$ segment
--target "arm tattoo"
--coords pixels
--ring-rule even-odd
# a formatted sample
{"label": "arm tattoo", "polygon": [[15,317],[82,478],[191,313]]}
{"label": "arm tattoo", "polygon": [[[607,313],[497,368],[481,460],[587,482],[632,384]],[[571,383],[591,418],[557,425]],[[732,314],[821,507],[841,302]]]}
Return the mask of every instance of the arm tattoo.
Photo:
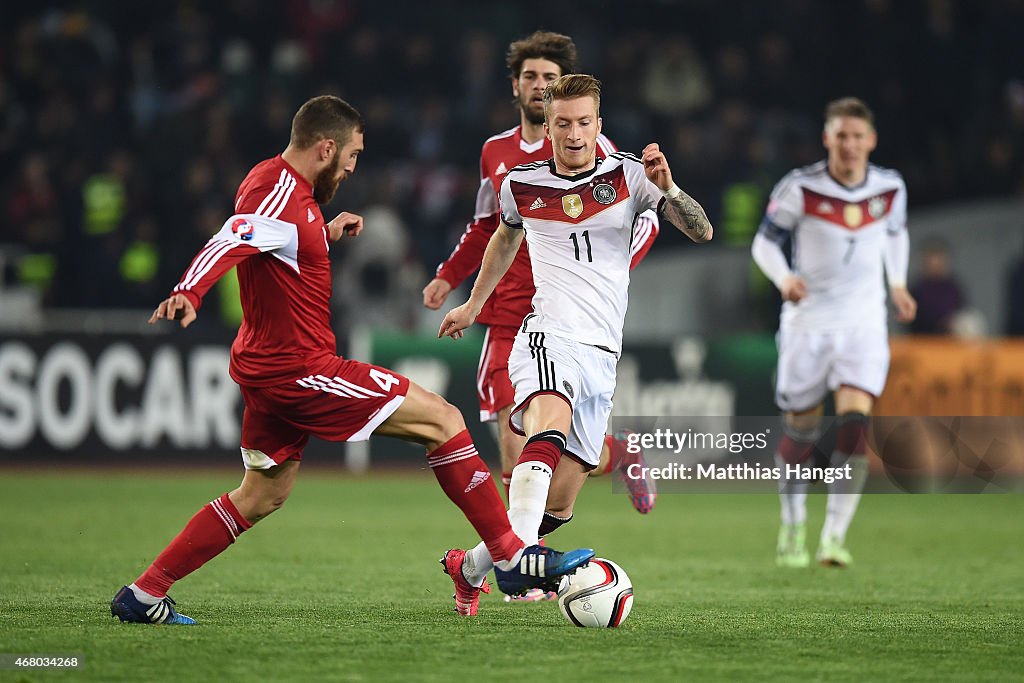
{"label": "arm tattoo", "polygon": [[708,240],[712,232],[712,227],[706,214],[700,204],[686,193],[682,192],[677,196],[671,199],[667,198],[662,211],[666,218],[675,225],[694,242],[703,242]]}

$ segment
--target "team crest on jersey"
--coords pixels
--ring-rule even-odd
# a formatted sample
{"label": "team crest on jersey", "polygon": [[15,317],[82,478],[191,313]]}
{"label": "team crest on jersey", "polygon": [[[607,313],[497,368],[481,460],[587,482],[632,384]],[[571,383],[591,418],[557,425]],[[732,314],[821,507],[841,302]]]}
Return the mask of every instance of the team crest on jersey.
{"label": "team crest on jersey", "polygon": [[618,194],[612,185],[605,183],[600,183],[595,186],[593,190],[593,195],[595,200],[604,205],[609,205],[615,202]]}
{"label": "team crest on jersey", "polygon": [[574,391],[571,385],[565,380],[563,380],[563,387],[570,398],[574,398]]}
{"label": "team crest on jersey", "polygon": [[847,225],[854,228],[860,226],[863,221],[863,210],[859,204],[849,203],[845,205],[843,215],[845,221]]}
{"label": "team crest on jersey", "polygon": [[876,220],[880,218],[885,214],[887,203],[884,197],[880,196],[876,196],[869,200],[868,205],[868,212],[871,217]]}
{"label": "team crest on jersey", "polygon": [[237,218],[232,223],[231,229],[233,234],[237,235],[241,240],[248,241],[252,240],[254,233],[254,227],[251,222],[244,218]]}
{"label": "team crest on jersey", "polygon": [[562,196],[562,207],[565,214],[574,219],[578,217],[583,211],[583,203],[580,195],[576,194]]}

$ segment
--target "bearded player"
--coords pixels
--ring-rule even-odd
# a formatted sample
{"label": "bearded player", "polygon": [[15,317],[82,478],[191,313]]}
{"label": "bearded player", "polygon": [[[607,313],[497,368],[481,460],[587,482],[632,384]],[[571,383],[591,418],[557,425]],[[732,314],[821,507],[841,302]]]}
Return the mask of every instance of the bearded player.
{"label": "bearded player", "polygon": [[484,462],[478,454],[459,411],[444,400],[393,371],[336,355],[336,340],[330,324],[331,266],[328,256],[331,242],[363,231],[363,218],[347,211],[326,223],[318,205],[331,200],[340,182],[354,172],[364,139],[362,118],[352,106],[337,97],[323,96],[308,100],[294,116],[289,144],[282,153],[255,166],[239,187],[232,216],[197,255],[170,296],[159,304],[149,322],[178,319],[183,328],[195,321],[204,295],[223,274],[237,266],[244,319],[231,349],[230,374],[240,387],[245,408],[242,421],[241,452],[245,472],[240,486],[204,505],[136,581],[121,588],[111,602],[111,613],[123,621],[156,624],[194,624],[196,620],[178,613],[167,593],[171,585],[215,558],[251,527],[280,508],[290,495],[310,434],[331,441],[361,441],[376,433],[424,445],[426,460],[446,495],[460,508],[483,539],[496,565],[511,568],[526,556],[540,571],[523,580],[538,586],[585,563],[594,553],[587,549],[563,553],[522,542],[511,529],[501,498]]}

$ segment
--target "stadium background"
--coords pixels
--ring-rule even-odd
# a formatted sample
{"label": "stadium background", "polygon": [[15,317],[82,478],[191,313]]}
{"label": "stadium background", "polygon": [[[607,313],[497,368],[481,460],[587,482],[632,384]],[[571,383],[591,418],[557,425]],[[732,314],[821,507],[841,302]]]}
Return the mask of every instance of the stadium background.
{"label": "stadium background", "polygon": [[[356,174],[324,213],[342,209],[364,213],[368,228],[361,238],[335,248],[334,319],[342,352],[392,365],[450,396],[475,423],[472,375],[478,341],[448,348],[430,340],[440,315],[423,309],[419,291],[454,244],[473,209],[480,143],[517,122],[502,58],[507,42],[542,26],[574,35],[583,67],[604,80],[604,128],[623,149],[637,150],[652,139],[663,144],[680,183],[704,203],[717,230],[714,244],[698,251],[672,229],[665,230],[634,277],[616,414],[769,414],[778,296],[749,260],[748,248],[772,184],[788,169],[820,159],[821,109],[829,98],[856,93],[875,107],[881,143],[872,160],[902,170],[909,186],[913,282],[922,243],[936,235],[945,239],[968,304],[960,330],[974,339],[1022,332],[1020,318],[1024,261],[1024,50],[1013,29],[1024,17],[1021,2],[850,2],[835,6],[798,0],[775,3],[656,2],[631,5],[569,3],[554,16],[541,3],[433,3],[392,8],[381,3],[235,0],[211,6],[189,2],[4,5],[0,33],[0,303],[2,395],[0,442],[7,462],[44,457],[166,457],[167,449],[219,461],[234,457],[238,400],[216,370],[240,314],[230,278],[209,296],[199,321],[188,333],[143,325],[148,313],[229,211],[236,186],[250,166],[284,147],[291,113],[312,93],[336,93],[360,107],[367,120],[367,148]],[[923,347],[901,341],[893,367],[917,398],[883,406],[892,414],[914,414],[935,384],[947,400],[929,407],[936,414],[972,414],[991,390],[1003,414],[1022,414],[1022,379],[1012,342],[990,343],[981,362],[951,365]],[[387,445],[381,455],[418,456]],[[478,439],[488,442],[490,433],[473,424]]]}
{"label": "stadium background", "polygon": [[[1024,2],[943,0],[566,2],[166,1],[83,0],[78,2],[0,3],[0,670],[8,653],[84,655],[74,680],[156,680],[188,673],[198,680],[450,681],[453,676],[541,675],[558,680],[1008,680],[1024,669],[1020,646],[1024,609],[1019,580],[1021,496],[870,496],[850,531],[857,564],[850,572],[781,572],[772,563],[778,511],[775,495],[662,495],[654,513],[640,519],[604,479],[583,487],[574,523],[559,531],[558,544],[592,546],[625,566],[637,588],[637,605],[623,630],[580,633],[545,605],[503,605],[499,596],[485,596],[478,620],[458,620],[448,612],[450,584],[433,561],[445,546],[473,532],[444,500],[416,449],[382,439],[373,449],[312,445],[288,508],[173,590],[184,612],[201,620],[198,630],[119,627],[106,610],[112,591],[146,566],[192,511],[238,481],[238,392],[224,372],[239,308],[229,281],[211,294],[196,326],[145,326],[150,312],[229,211],[237,184],[252,163],[282,150],[294,108],[313,93],[337,93],[367,115],[367,152],[331,207],[364,213],[368,229],[359,239],[335,249],[334,319],[342,352],[395,366],[442,392],[462,408],[486,459],[497,464],[491,435],[475,421],[474,375],[479,339],[431,341],[439,317],[422,309],[420,291],[472,212],[479,147],[487,136],[517,123],[502,59],[507,42],[542,27],[571,34],[580,48],[582,67],[605,81],[605,129],[624,150],[661,141],[680,183],[705,204],[717,229],[714,243],[698,250],[667,229],[635,275],[616,402],[623,415],[769,415],[777,301],[750,261],[749,245],[771,186],[787,169],[820,159],[821,110],[829,98],[855,93],[875,107],[881,137],[874,161],[903,171],[909,187],[913,277],[928,236],[943,236],[970,306],[953,337],[916,338],[894,325],[894,364],[884,406],[891,414],[1024,415],[1022,350],[1024,287]],[[821,523],[823,500],[813,500],[808,529]],[[12,680],[49,680],[45,673],[22,671]],[[371,467],[358,476],[335,466]]]}

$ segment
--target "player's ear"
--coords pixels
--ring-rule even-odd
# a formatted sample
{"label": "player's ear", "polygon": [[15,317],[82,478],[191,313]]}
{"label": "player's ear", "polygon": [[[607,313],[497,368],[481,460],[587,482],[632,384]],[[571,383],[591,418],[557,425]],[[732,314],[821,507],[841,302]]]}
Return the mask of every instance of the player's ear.
{"label": "player's ear", "polygon": [[553,141],[551,137],[549,125],[545,119],[543,126],[545,137],[546,138]]}
{"label": "player's ear", "polygon": [[518,84],[518,79],[515,77],[511,77],[512,88],[513,96],[517,98],[521,95],[520,94]]}
{"label": "player's ear", "polygon": [[319,147],[319,157],[321,161],[327,161],[331,159],[332,154],[337,153],[337,146],[335,141],[330,138],[325,138],[318,143]]}
{"label": "player's ear", "polygon": [[599,116],[597,120],[597,129],[599,135],[602,132],[603,124],[603,119]]}

